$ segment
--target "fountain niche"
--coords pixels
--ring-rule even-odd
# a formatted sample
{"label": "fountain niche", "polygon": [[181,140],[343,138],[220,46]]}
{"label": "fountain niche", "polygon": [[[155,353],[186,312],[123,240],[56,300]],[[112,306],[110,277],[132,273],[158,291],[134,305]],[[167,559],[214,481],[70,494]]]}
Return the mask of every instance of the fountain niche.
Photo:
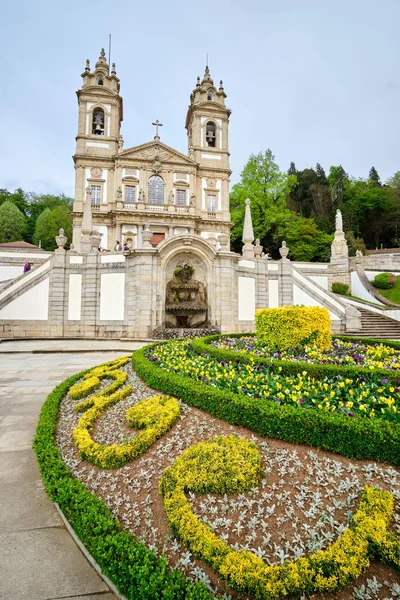
{"label": "fountain niche", "polygon": [[205,285],[201,282],[193,279],[195,269],[188,262],[184,261],[177,264],[173,274],[173,278],[167,283],[166,291],[165,314],[165,324],[166,328],[183,329],[205,328],[207,324],[207,293]]}

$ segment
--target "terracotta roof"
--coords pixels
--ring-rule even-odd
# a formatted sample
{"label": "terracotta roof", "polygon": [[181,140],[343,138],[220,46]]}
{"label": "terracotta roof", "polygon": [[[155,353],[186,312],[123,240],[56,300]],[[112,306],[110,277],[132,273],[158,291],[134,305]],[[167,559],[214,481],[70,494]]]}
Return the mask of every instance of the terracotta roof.
{"label": "terracotta roof", "polygon": [[391,248],[387,249],[383,249],[371,250],[367,250],[367,254],[369,255],[374,254],[387,254],[400,253],[400,248]]}
{"label": "terracotta roof", "polygon": [[0,243],[0,247],[5,248],[12,248],[31,249],[35,249],[40,250],[40,248],[39,247],[22,240],[18,241],[16,241],[4,243]]}

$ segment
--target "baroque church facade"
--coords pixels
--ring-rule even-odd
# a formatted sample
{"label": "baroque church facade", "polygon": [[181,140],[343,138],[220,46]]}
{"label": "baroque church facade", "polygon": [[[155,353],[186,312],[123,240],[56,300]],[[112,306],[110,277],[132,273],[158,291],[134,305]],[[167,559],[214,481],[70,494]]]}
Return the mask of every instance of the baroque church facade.
{"label": "baroque church facade", "polygon": [[[5,283],[0,290],[0,335],[3,339],[20,337],[145,339],[200,334],[212,331],[235,332],[254,330],[254,316],[257,309],[297,304],[325,306],[330,312],[333,332],[340,333],[360,330],[361,314],[330,291],[333,280],[357,285],[358,258],[349,259],[340,222],[337,227],[330,264],[294,263],[287,258],[289,250],[283,242],[280,261],[264,260],[258,239],[255,244],[250,211],[250,198],[246,200],[242,255],[230,251],[229,180],[230,176],[228,134],[230,111],[225,104],[226,96],[222,84],[215,86],[208,69],[192,91],[185,125],[188,137],[188,156],[180,153],[161,142],[158,121],[154,123],[156,136],[150,142],[124,149],[121,133],[123,106],[115,65],[109,67],[103,49],[92,73],[88,60],[84,71],[82,88],[78,91],[79,121],[75,156],[76,184],[73,212],[73,242],[69,250],[65,249],[67,238],[61,229],[56,239],[58,248],[39,263],[35,255],[36,268]],[[114,250],[117,241],[128,246],[124,251]],[[99,246],[109,252],[98,252]]]}
{"label": "baroque church facade", "polygon": [[162,241],[178,235],[188,234],[199,235],[217,245],[220,234],[229,234],[231,226],[229,208],[229,180],[230,176],[228,135],[230,111],[225,105],[226,95],[222,82],[216,87],[207,66],[202,81],[198,76],[196,85],[191,94],[185,124],[188,140],[188,155],[183,154],[161,142],[159,128],[163,126],[157,121],[153,124],[156,128],[154,140],[124,150],[121,129],[123,117],[123,102],[120,92],[120,83],[113,63],[110,70],[103,48],[92,72],[87,59],[81,88],[77,93],[79,110],[78,129],[74,159],[75,169],[75,199],[73,207],[73,249],[80,250],[83,209],[86,199],[91,201],[94,229],[102,233],[101,248],[112,250],[117,242],[135,250],[143,247],[143,231],[146,226],[152,233],[151,243],[154,248]]}

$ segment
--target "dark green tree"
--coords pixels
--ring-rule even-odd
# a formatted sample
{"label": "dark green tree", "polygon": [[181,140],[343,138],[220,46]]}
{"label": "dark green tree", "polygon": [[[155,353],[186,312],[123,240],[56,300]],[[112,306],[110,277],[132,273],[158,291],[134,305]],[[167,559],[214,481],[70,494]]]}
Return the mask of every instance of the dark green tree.
{"label": "dark green tree", "polygon": [[4,200],[0,207],[0,243],[3,243],[22,240],[26,225],[26,218],[13,201],[9,200]]}
{"label": "dark green tree", "polygon": [[245,198],[250,198],[254,235],[259,239],[265,251],[270,253],[273,258],[279,258],[279,248],[284,238],[287,242],[291,251],[291,256],[299,260],[324,260],[328,254],[332,237],[319,230],[313,219],[303,218],[290,211],[287,205],[287,198],[296,183],[296,175],[281,172],[270,150],[262,154],[252,155],[242,172],[240,182],[233,186],[230,198],[231,212],[231,217],[235,224],[231,232],[231,246],[234,251],[241,252],[244,215]]}
{"label": "dark green tree", "polygon": [[57,206],[52,210],[48,207],[39,215],[37,219],[33,238],[36,245],[40,243],[42,248],[46,250],[51,251],[57,247],[55,239],[59,232],[59,228],[63,228],[68,240],[66,248],[68,248],[72,238],[72,223],[69,212],[69,208],[66,206]]}
{"label": "dark green tree", "polygon": [[69,212],[71,212],[73,200],[70,198],[62,194],[58,196],[52,195],[39,195],[31,193],[27,194],[28,204],[28,216],[29,214],[27,229],[27,241],[33,241],[36,223],[38,216],[47,208],[52,210],[59,206],[67,207]]}
{"label": "dark green tree", "polygon": [[273,234],[277,220],[290,215],[285,199],[296,181],[295,176],[281,172],[271,151],[267,150],[256,155],[251,155],[241,174],[241,181],[233,186],[230,197],[231,218],[235,225],[231,232],[231,245],[234,250],[240,252],[242,248],[242,238],[244,215],[245,199],[250,197],[253,225],[255,237],[259,238],[266,251],[271,253],[274,249]]}
{"label": "dark green tree", "polygon": [[25,192],[20,188],[19,188],[12,193],[5,189],[0,190],[0,205],[7,201],[13,202],[24,215],[28,217],[28,202],[25,196]]}
{"label": "dark green tree", "polygon": [[379,175],[377,171],[374,166],[372,166],[369,172],[369,183],[372,188],[373,186],[377,187],[381,186],[381,183]]}

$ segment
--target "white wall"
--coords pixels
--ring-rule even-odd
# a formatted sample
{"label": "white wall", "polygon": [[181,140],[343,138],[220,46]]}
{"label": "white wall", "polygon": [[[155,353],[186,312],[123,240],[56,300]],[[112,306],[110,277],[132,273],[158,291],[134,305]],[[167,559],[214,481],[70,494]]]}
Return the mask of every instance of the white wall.
{"label": "white wall", "polygon": [[113,274],[101,274],[100,297],[100,320],[124,320],[124,306],[125,284],[125,273],[117,273]]}
{"label": "white wall", "polygon": [[269,308],[278,308],[279,306],[279,282],[277,279],[275,280],[270,279],[268,282],[268,294]]}
{"label": "white wall", "polygon": [[351,271],[351,294],[357,297],[383,306],[384,305],[375,298],[370,293],[364,286],[360,279],[358,273],[355,271]]}
{"label": "white wall", "polygon": [[308,278],[312,280],[323,288],[323,289],[328,290],[328,278],[327,276],[309,275],[308,274]]}
{"label": "white wall", "polygon": [[49,294],[49,278],[45,279],[12,301],[0,310],[0,320],[48,320]]}
{"label": "white wall", "polygon": [[82,289],[82,274],[70,274],[69,279],[69,285],[68,308],[68,320],[81,320],[81,311]]}
{"label": "white wall", "polygon": [[[318,306],[323,307],[323,305],[316,300],[295,284],[293,284],[293,304],[295,305],[314,306]],[[328,309],[331,320],[340,320],[340,317],[333,313]]]}
{"label": "white wall", "polygon": [[23,266],[18,265],[16,266],[0,266],[0,281],[4,281],[16,278],[17,277],[23,273]]}
{"label": "white wall", "polygon": [[247,277],[242,277],[238,276],[238,300],[239,304],[238,309],[238,316],[239,320],[248,321],[254,321],[255,315],[255,279]]}

